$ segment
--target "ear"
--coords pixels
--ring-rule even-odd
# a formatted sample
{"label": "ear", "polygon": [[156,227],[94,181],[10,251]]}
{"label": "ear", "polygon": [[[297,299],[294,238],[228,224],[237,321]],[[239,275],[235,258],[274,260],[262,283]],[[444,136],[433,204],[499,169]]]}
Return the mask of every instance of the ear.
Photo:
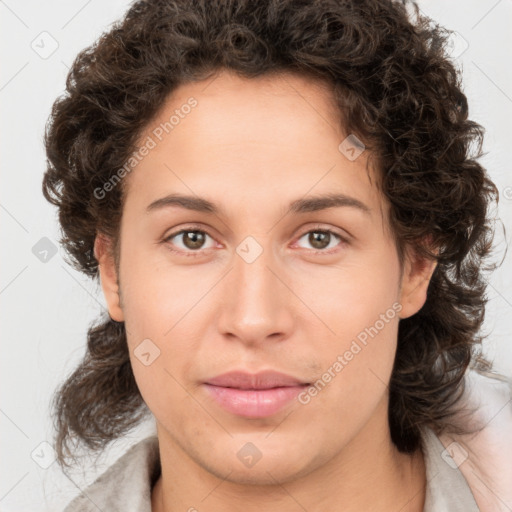
{"label": "ear", "polygon": [[107,305],[110,317],[114,320],[120,322],[124,322],[124,317],[120,302],[118,279],[115,263],[111,239],[105,235],[100,233],[95,237],[94,248],[94,255],[99,264],[99,268],[101,284]]}
{"label": "ear", "polygon": [[427,297],[427,290],[433,273],[437,264],[435,260],[423,257],[419,255],[410,248],[408,248],[404,264],[400,295],[400,302],[402,306],[400,313],[400,319],[409,317],[415,314],[422,308],[426,301]]}

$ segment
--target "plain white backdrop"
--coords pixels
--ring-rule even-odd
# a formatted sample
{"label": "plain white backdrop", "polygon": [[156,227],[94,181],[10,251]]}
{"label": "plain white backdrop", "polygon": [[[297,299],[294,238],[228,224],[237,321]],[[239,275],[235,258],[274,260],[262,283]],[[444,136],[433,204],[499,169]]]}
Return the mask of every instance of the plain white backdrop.
{"label": "plain white backdrop", "polygon": [[[52,432],[49,404],[54,390],[75,367],[85,350],[87,328],[105,306],[99,285],[71,269],[58,246],[59,228],[55,210],[42,196],[41,183],[45,167],[45,156],[42,141],[44,127],[54,100],[63,93],[68,69],[77,53],[92,42],[127,10],[127,0],[49,0],[45,2],[0,0],[1,67],[0,76],[1,128],[1,157],[0,218],[2,233],[0,279],[1,334],[0,477],[0,511],[7,512],[59,510],[132,444],[153,430],[152,421],[147,422],[131,436],[116,443],[95,468],[68,480],[53,461]],[[512,141],[510,123],[512,116],[512,70],[511,64],[512,32],[512,0],[422,0],[419,4],[422,11],[445,27],[456,31],[452,52],[463,72],[464,89],[469,101],[471,118],[486,127],[485,154],[481,161],[498,187],[501,196],[498,214],[507,228],[506,239],[498,229],[496,236],[498,259],[503,257],[506,242],[510,245],[512,226]],[[499,370],[512,377],[512,256],[510,252],[489,283],[489,300],[484,330],[490,334],[484,348]]]}

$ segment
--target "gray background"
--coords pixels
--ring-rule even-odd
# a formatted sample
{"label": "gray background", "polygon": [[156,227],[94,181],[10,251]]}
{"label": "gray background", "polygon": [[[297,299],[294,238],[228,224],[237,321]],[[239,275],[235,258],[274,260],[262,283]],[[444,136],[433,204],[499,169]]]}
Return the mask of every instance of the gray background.
{"label": "gray background", "polygon": [[[51,424],[48,407],[54,389],[72,371],[84,352],[87,327],[105,305],[99,285],[71,269],[65,262],[60,248],[50,251],[60,237],[55,210],[44,199],[41,192],[41,181],[45,167],[42,134],[52,103],[63,90],[68,68],[78,52],[90,44],[126,10],[128,1],[71,0],[28,1],[0,0],[1,67],[0,74],[2,184],[0,188],[0,219],[2,231],[0,278],[1,323],[0,498],[0,511],[26,511],[61,510],[66,503],[133,443],[153,430],[152,421],[147,422],[131,436],[116,443],[94,469],[66,478],[52,461]],[[453,55],[463,70],[465,89],[470,105],[470,117],[486,127],[485,156],[482,161],[500,190],[501,199],[498,214],[509,229],[506,237],[510,245],[512,220],[512,176],[509,170],[512,159],[510,128],[512,116],[512,73],[511,64],[512,31],[512,0],[464,0],[452,1],[433,0],[420,2],[421,11],[458,33],[453,40]],[[489,337],[485,345],[486,352],[502,372],[512,376],[512,345],[510,341],[512,308],[512,270],[510,254],[489,282],[489,302],[485,325]],[[496,236],[498,258],[504,255],[505,238],[499,230]]]}

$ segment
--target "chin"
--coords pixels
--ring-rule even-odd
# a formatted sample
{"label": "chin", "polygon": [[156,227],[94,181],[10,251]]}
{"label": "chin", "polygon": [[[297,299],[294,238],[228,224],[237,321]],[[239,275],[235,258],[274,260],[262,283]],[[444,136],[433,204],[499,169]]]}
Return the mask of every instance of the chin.
{"label": "chin", "polygon": [[[308,453],[306,445],[301,449],[296,442],[285,443],[281,440],[278,447],[271,446],[262,439],[259,443],[256,439],[254,444],[245,439],[235,441],[236,448],[229,447],[221,448],[219,453],[204,455],[194,457],[197,463],[204,467],[209,472],[219,478],[235,484],[270,485],[283,484],[296,480],[309,474],[326,462],[310,447],[311,453]],[[234,452],[234,456],[226,457],[227,452]],[[261,447],[261,452],[255,445],[257,444]]]}

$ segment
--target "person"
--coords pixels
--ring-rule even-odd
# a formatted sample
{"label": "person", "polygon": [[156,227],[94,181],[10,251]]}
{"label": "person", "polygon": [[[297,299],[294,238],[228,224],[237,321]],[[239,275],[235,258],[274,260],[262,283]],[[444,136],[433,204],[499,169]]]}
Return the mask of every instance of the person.
{"label": "person", "polygon": [[446,52],[447,32],[404,3],[391,0],[338,1],[150,0],[133,2],[123,19],[77,56],[66,80],[66,94],[55,101],[45,135],[48,165],[43,182],[44,196],[59,209],[63,245],[73,265],[92,278],[99,278],[108,310],[89,331],[84,359],[56,392],[53,404],[58,462],[65,469],[77,461],[72,439],[91,452],[100,452],[149,416],[155,420],[156,434],[135,444],[66,507],[66,512],[91,510],[156,511],[295,510],[438,512],[488,510],[507,499],[487,463],[485,476],[477,472],[486,442],[471,443],[486,427],[483,404],[469,401],[469,376],[476,373],[500,384],[481,350],[487,272],[491,271],[493,225],[488,214],[499,193],[480,162],[483,128],[470,119],[459,73]]}

